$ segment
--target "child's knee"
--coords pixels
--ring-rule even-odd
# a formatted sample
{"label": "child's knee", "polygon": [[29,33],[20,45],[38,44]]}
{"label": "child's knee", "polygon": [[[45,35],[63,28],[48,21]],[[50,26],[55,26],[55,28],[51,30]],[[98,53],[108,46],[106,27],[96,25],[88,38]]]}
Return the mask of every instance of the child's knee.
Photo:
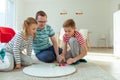
{"label": "child's knee", "polygon": [[29,57],[26,61],[22,61],[22,65],[24,66],[28,66],[33,64],[33,60],[30,58]]}
{"label": "child's knee", "polygon": [[71,44],[77,41],[74,37],[71,37],[69,41],[70,45]]}

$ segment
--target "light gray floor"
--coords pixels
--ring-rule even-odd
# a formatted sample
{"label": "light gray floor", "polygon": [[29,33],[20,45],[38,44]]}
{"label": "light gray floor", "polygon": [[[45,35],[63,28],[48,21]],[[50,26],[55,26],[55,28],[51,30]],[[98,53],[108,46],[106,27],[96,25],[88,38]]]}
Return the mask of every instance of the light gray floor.
{"label": "light gray floor", "polygon": [[117,80],[120,80],[120,58],[114,57],[113,50],[114,49],[104,48],[91,48],[89,51],[87,56],[86,57],[93,62],[98,65],[103,69],[114,76]]}
{"label": "light gray floor", "polygon": [[[102,48],[90,48],[88,52],[88,55],[86,57],[89,61],[94,63],[98,65],[107,72],[114,76],[116,79],[117,80],[119,80],[120,78],[120,58],[118,58],[114,57],[113,53],[113,49],[110,49],[106,48],[108,49]],[[15,73],[20,70],[16,70],[18,71],[11,72],[11,74],[13,73]],[[7,77],[8,76],[6,75],[11,75],[9,74],[4,75]],[[8,80],[12,77],[9,76],[8,79]],[[0,77],[2,77],[1,74]]]}

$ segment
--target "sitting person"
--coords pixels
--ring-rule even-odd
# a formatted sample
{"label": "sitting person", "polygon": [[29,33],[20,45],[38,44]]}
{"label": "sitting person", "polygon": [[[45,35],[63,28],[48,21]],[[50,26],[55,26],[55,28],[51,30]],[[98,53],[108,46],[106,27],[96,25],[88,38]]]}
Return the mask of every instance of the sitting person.
{"label": "sitting person", "polygon": [[[73,19],[68,19],[68,20],[64,22],[63,26],[65,33],[63,36],[63,51],[61,55],[61,60],[60,58],[59,62],[67,62],[67,64],[72,64],[78,61],[81,61],[86,62],[86,60],[85,59],[81,59],[85,56],[86,56],[87,52],[87,48],[85,42],[85,41],[82,36],[81,33],[79,33],[76,29],[75,23]],[[68,44],[70,48],[71,49],[67,51],[67,44]]]}
{"label": "sitting person", "polygon": [[[22,66],[23,64],[24,66],[31,65],[32,63],[32,57],[31,59],[32,48],[33,38],[37,37],[36,36],[36,31],[38,24],[37,26],[37,22],[34,18],[30,17],[28,18],[24,21],[23,27],[23,31],[21,31],[16,34],[15,35],[11,40],[12,41],[10,41],[6,44],[4,48],[6,56],[8,57],[9,65],[8,67],[0,69],[0,71],[10,71],[14,69],[14,68],[16,69],[20,69]],[[23,53],[24,50],[26,50],[26,53]],[[3,65],[5,64],[3,60],[2,65]]]}
{"label": "sitting person", "polygon": [[[46,25],[47,19],[47,14],[43,11],[38,11],[36,14],[36,19],[38,23],[38,26],[36,34],[37,37],[33,40],[33,48],[37,58],[41,61],[49,63],[55,61],[57,58],[57,62],[60,58],[59,54],[63,53],[62,52],[62,49],[60,48],[58,48],[58,44],[56,39],[55,37],[55,33],[51,26],[47,24]],[[52,44],[50,43],[49,39],[51,40]]]}

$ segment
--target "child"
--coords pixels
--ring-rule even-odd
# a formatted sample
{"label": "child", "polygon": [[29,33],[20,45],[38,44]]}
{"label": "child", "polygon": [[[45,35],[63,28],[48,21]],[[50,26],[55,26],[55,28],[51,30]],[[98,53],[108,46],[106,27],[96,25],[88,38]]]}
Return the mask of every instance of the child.
{"label": "child", "polygon": [[[18,32],[12,39],[13,40],[9,41],[10,42],[6,44],[4,49],[7,57],[8,57],[8,59],[10,63],[8,67],[3,69],[0,69],[0,71],[9,71],[14,69],[15,66],[15,69],[20,69],[21,67],[21,65],[28,66],[26,65],[31,65],[32,63],[31,52],[32,54],[32,48],[33,38],[37,37],[36,36],[36,31],[38,24],[37,26],[37,22],[34,18],[30,17],[28,18],[24,21],[23,27],[23,31]],[[26,50],[26,54],[23,54],[23,51]]]}
{"label": "child", "polygon": [[[77,30],[76,32],[76,28],[75,23],[73,19],[68,19],[68,20],[64,22],[63,26],[65,33],[63,36],[63,51],[61,55],[61,59],[60,57],[59,62],[60,62],[64,61],[64,63],[66,59],[67,64],[72,64],[80,60],[84,60],[82,58],[87,54],[87,50],[85,42],[81,34],[81,32],[80,34]],[[67,43],[69,45],[70,49],[71,50],[67,51]]]}

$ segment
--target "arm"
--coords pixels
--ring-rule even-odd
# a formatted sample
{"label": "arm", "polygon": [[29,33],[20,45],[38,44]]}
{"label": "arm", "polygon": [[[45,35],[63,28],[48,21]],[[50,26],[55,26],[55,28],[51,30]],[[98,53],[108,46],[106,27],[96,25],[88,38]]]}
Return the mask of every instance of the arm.
{"label": "arm", "polygon": [[51,40],[53,44],[56,55],[58,63],[59,62],[60,62],[64,61],[65,63],[65,56],[64,56],[66,53],[67,52],[63,53],[63,57],[62,55],[59,55],[58,44],[54,36],[50,38],[52,39]]}
{"label": "arm", "polygon": [[14,36],[16,37],[14,40],[13,50],[13,54],[15,59],[15,63],[17,64],[21,64],[20,53],[20,46],[22,38],[22,36],[18,34],[19,35]]}
{"label": "arm", "polygon": [[76,58],[71,58],[67,60],[67,64],[71,64],[83,58],[87,53],[87,49],[86,45],[82,45],[81,47],[81,51],[83,52],[79,53],[81,54],[75,57]]}
{"label": "arm", "polygon": [[67,52],[67,43],[63,41],[63,50],[61,56],[65,57],[65,56]]}
{"label": "arm", "polygon": [[53,37],[50,37],[53,44],[56,55],[57,56],[59,56],[58,44],[56,39],[55,36],[51,36]]}
{"label": "arm", "polygon": [[58,45],[57,41],[55,37],[55,33],[51,27],[49,25],[49,29],[50,33],[49,31],[49,36],[53,44],[54,48],[54,49],[56,56],[57,61],[59,61],[60,58]]}
{"label": "arm", "polygon": [[30,37],[29,44],[27,51],[27,55],[30,56],[31,56],[32,52],[33,39],[33,37]]}
{"label": "arm", "polygon": [[65,62],[65,58],[67,51],[67,43],[63,41],[63,50],[59,61],[61,64],[62,61]]}
{"label": "arm", "polygon": [[17,69],[21,68],[21,64],[20,53],[20,46],[22,39],[22,35],[18,34],[15,36],[15,38],[13,48],[13,54],[15,59],[16,65],[15,64],[15,69]]}

